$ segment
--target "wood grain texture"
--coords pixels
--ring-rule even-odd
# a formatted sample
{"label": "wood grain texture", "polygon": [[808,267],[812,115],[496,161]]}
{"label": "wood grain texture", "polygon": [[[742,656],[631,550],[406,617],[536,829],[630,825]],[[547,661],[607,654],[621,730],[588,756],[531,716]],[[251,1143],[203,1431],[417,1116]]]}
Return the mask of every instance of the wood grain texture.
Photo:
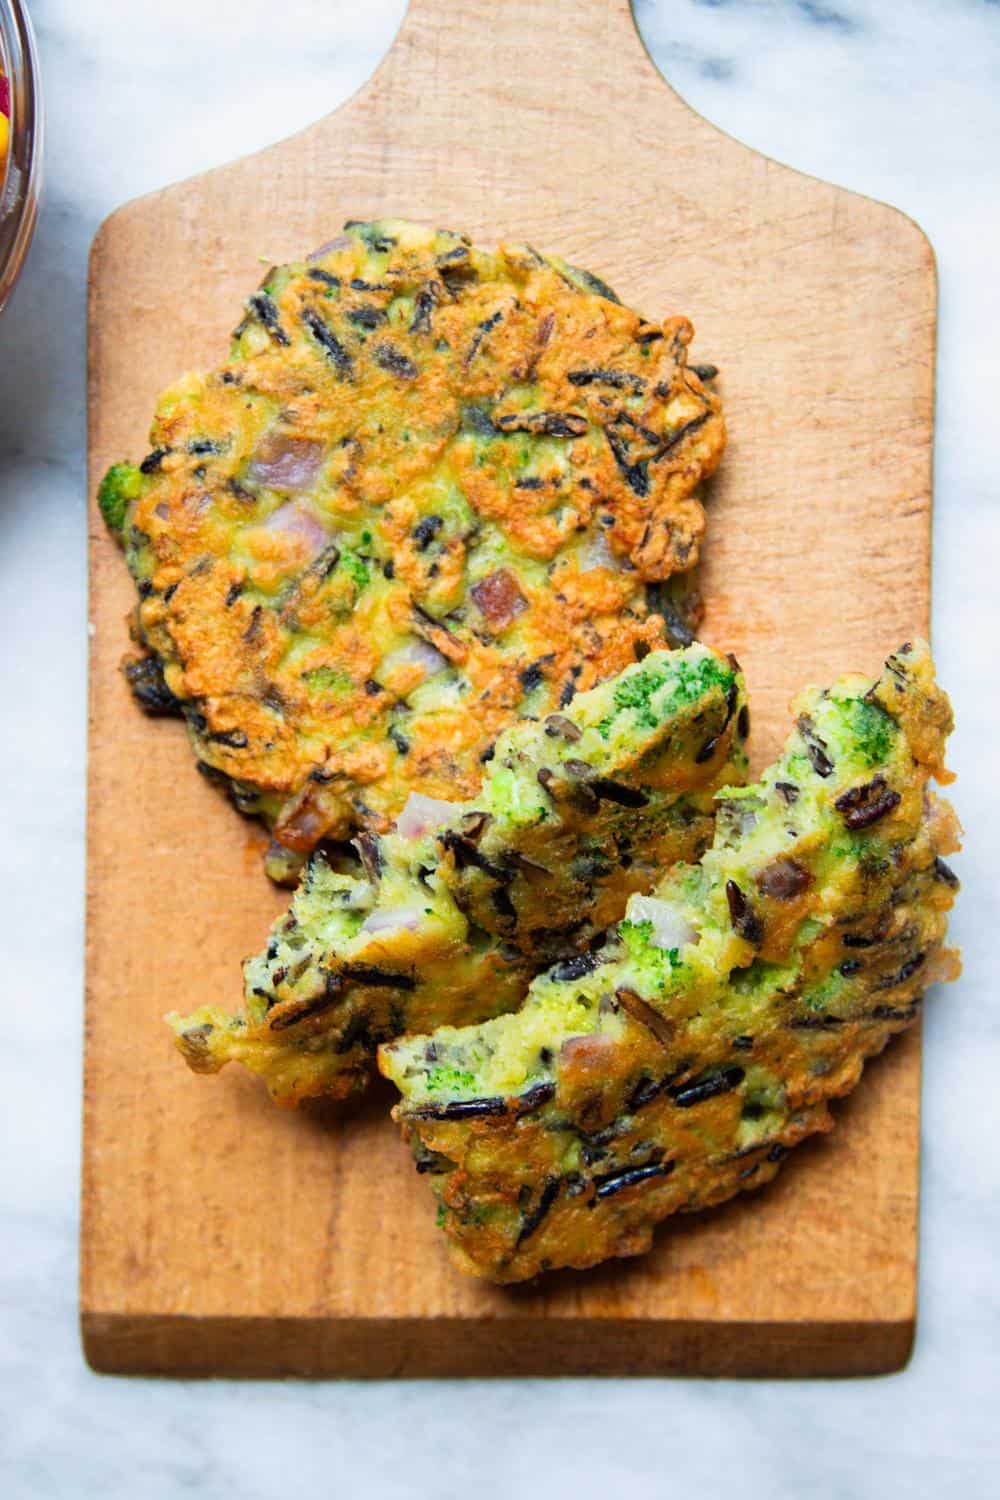
{"label": "wood grain texture", "polygon": [[[728,457],[710,492],[706,637],[737,652],[750,680],[758,767],[784,737],[790,693],[846,669],[873,670],[892,647],[928,626],[935,275],[930,247],[917,227],[894,210],[792,172],[736,144],[695,115],[667,88],[643,50],[625,0],[414,0],[396,43],[372,80],[344,107],[304,133],[263,153],[123,207],[104,224],[93,247],[90,288],[90,493],[108,461],[141,452],[156,392],[183,370],[217,362],[261,263],[299,255],[335,234],[344,219],[392,214],[462,229],[482,244],[522,237],[596,271],[651,317],[683,310],[697,325],[694,359],[717,361],[732,434]],[[239,958],[256,948],[282,900],[259,870],[261,839],[197,774],[181,727],[147,721],[132,706],[119,670],[133,585],[93,508],[88,970],[81,1306],[85,1354],[96,1369],[211,1374],[706,1373],[790,1375],[883,1372],[905,1363],[914,1331],[920,1042],[912,1033],[873,1067],[833,1137],[801,1148],[773,1187],[713,1213],[663,1226],[651,1256],[511,1291],[480,1286],[450,1269],[427,1193],[386,1116],[391,1094],[380,1087],[356,1113],[328,1119],[277,1112],[254,1081],[231,1070],[213,1083],[187,1073],[159,1019],[167,1009],[240,998]]]}

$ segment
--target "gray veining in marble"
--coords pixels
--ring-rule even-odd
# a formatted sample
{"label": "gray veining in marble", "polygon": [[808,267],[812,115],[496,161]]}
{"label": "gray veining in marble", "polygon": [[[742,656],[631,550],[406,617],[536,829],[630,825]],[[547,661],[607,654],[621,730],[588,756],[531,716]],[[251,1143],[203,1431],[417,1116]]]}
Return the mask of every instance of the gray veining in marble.
{"label": "gray veining in marble", "polygon": [[998,626],[997,380],[1000,93],[1000,4],[980,0],[637,0],[637,21],[657,62],[682,94],[716,124],[775,158],[901,206],[925,227],[939,255],[941,307],[935,542],[935,645],[960,720],[951,757],[968,838],[955,932],[966,951],[966,977],[932,1005],[927,1019],[920,1327],[913,1361],[906,1373],[878,1381],[791,1383],[569,1381],[444,1384],[206,1384],[97,1378],[82,1365],[75,1325],[80,1079],[84,710],[84,290],[87,246],[102,217],[122,200],[288,135],[342,101],[371,70],[397,30],[404,0],[59,0],[34,0],[50,118],[47,194],[29,269],[0,325],[0,696],[3,707],[3,906],[9,938],[1,970],[9,1017],[0,1059],[0,1495],[7,1497],[270,1497],[285,1493],[460,1498],[544,1492],[553,1496],[739,1494],[771,1500],[861,1500],[905,1496],[973,1500],[999,1493],[997,1273],[998,1000],[986,943],[1000,929],[1000,904],[989,849],[1000,845],[991,738],[999,730],[993,632]]}

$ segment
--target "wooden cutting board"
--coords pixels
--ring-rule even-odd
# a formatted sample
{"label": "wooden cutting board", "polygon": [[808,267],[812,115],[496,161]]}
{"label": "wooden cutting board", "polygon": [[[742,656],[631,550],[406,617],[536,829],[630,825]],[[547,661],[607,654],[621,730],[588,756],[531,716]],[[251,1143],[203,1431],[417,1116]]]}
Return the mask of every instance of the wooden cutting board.
{"label": "wooden cutting board", "polygon": [[[935,276],[932,252],[920,229],[895,210],[795,173],[737,144],[694,114],[663,82],[636,35],[627,0],[412,0],[400,34],[372,81],[332,116],[274,148],[125,206],[104,223],[94,244],[90,283],[90,493],[110,460],[141,453],[156,392],[183,370],[217,362],[261,264],[298,256],[331,237],[347,217],[403,216],[462,229],[482,244],[522,237],[594,270],[652,318],[685,311],[697,325],[694,359],[718,362],[732,438],[723,471],[710,490],[706,638],[736,651],[750,678],[756,767],[772,754],[787,729],[786,701],[800,685],[851,669],[873,671],[889,649],[928,626]],[[905,1363],[914,1333],[920,1055],[914,1033],[873,1066],[833,1137],[801,1148],[772,1187],[712,1213],[663,1226],[652,1255],[512,1291],[476,1284],[450,1269],[429,1194],[386,1116],[392,1093],[381,1086],[356,1113],[327,1119],[275,1111],[258,1085],[232,1069],[213,1082],[186,1072],[159,1018],[170,1008],[240,999],[240,966],[283,901],[260,872],[262,837],[195,773],[182,727],[143,719],[118,672],[133,588],[94,507],[92,525],[89,912],[81,1310],[85,1355],[98,1370],[210,1374],[398,1375],[683,1372],[784,1375],[887,1372]]]}

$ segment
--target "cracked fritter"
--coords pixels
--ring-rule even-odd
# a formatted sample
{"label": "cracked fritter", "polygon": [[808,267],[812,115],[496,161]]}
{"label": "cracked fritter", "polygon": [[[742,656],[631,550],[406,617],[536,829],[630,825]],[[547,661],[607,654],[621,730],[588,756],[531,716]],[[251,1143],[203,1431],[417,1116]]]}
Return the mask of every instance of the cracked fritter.
{"label": "cracked fritter", "polygon": [[272,269],[247,304],[226,365],[179,380],[159,401],[145,459],[111,467],[100,489],[101,510],[122,543],[139,591],[134,634],[146,654],[127,668],[139,701],[153,713],[183,712],[200,768],[226,785],[240,810],[265,818],[278,840],[272,867],[360,829],[387,830],[411,791],[459,801],[477,792],[488,747],[516,716],[547,714],[633,660],[635,648],[687,643],[665,635],[664,615],[676,622],[677,600],[669,582],[695,564],[705,520],[696,487],[718,464],[726,440],[719,400],[704,385],[715,371],[686,364],[692,325],[680,316],[652,324],[622,305],[599,279],[521,244],[481,252],[459,235],[389,220],[356,225],[306,262]]}
{"label": "cracked fritter", "polygon": [[343,1096],[364,1085],[373,1071],[377,1043],[402,1032],[477,1021],[517,1006],[537,970],[560,958],[569,970],[590,963],[584,952],[593,938],[623,913],[630,894],[649,889],[665,864],[698,857],[711,841],[716,789],[745,775],[746,710],[743,682],[735,663],[698,644],[679,652],[657,652],[538,722],[522,721],[501,734],[478,797],[461,805],[412,795],[393,834],[360,836],[363,878],[333,871],[320,851],[313,854],[289,914],[275,924],[267,950],[245,964],[245,1010],[236,1017],[209,1006],[188,1017],[170,1016],[181,1052],[195,1072],[214,1072],[233,1059],[264,1077],[276,1102],[293,1105],[313,1095]]}
{"label": "cracked fritter", "polygon": [[555,1266],[582,1267],[649,1249],[655,1224],[673,1212],[703,1209],[771,1179],[791,1146],[833,1124],[829,1103],[857,1085],[865,1061],[916,1018],[925,986],[957,973],[957,956],[942,946],[957,881],[942,857],[958,845],[954,813],[927,790],[930,776],[941,776],[944,741],[952,723],[948,699],[935,684],[928,649],[920,644],[896,652],[875,683],[847,677],[826,692],[810,688],[795,701],[796,725],[782,756],[758,784],[720,792],[714,845],[698,865],[673,868],[650,896],[632,897],[623,923],[570,976],[556,969],[536,979],[520,1012],[471,1028],[448,1028],[384,1045],[379,1063],[404,1096],[395,1113],[436,1193],[441,1221],[459,1267],[497,1281],[518,1281]]}

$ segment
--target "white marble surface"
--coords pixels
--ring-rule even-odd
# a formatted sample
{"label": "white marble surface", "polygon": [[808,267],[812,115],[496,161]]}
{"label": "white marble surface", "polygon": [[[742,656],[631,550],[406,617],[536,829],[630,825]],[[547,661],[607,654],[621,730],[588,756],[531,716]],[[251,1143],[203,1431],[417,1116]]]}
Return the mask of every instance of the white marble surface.
{"label": "white marble surface", "polygon": [[969,838],[955,930],[966,951],[966,977],[931,1008],[927,1024],[920,1324],[914,1360],[906,1373],[879,1381],[791,1383],[569,1381],[444,1384],[202,1384],[97,1378],[82,1365],[76,1331],[76,1282],[80,1075],[84,712],[84,290],[87,246],[101,218],[122,200],[281,137],[338,104],[368,74],[395,34],[404,0],[65,0],[34,0],[49,107],[49,162],[45,204],[29,269],[0,327],[0,699],[3,704],[3,907],[10,936],[2,967],[8,1017],[0,1060],[0,1487],[3,1497],[270,1497],[286,1491],[448,1498],[538,1492],[559,1496],[740,1494],[777,1500],[914,1496],[970,1500],[999,1493],[997,1272],[998,998],[985,943],[1000,923],[988,848],[1000,846],[1000,818],[987,745],[997,732],[998,516],[995,352],[999,328],[997,146],[1000,141],[1000,7],[995,0],[637,0],[637,20],[658,63],[678,89],[712,121],[776,158],[902,206],[926,228],[939,256],[941,303],[934,641],[960,720],[952,757]]}

